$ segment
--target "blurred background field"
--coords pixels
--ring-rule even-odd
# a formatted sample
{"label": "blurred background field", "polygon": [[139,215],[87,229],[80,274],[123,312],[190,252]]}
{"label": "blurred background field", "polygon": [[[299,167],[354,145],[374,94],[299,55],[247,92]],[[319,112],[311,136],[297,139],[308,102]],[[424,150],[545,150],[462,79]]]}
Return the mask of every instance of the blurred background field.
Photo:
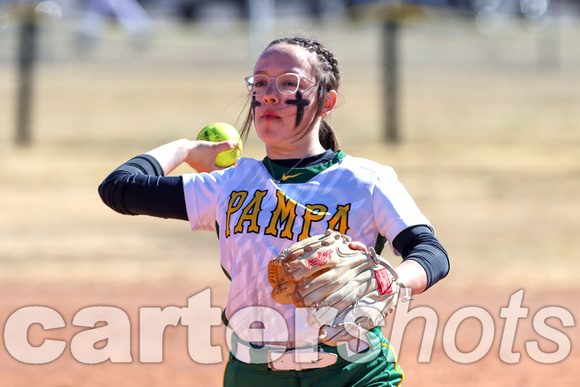
{"label": "blurred background field", "polygon": [[[147,34],[133,36],[112,18],[99,34],[79,41],[82,10],[74,1],[46,2],[39,27],[38,58],[33,75],[32,140],[28,146],[15,145],[18,72],[19,19],[14,5],[0,5],[0,269],[0,280],[13,301],[2,313],[3,320],[16,307],[42,302],[51,289],[83,289],[84,305],[103,289],[141,289],[156,293],[178,289],[192,292],[172,302],[184,302],[188,295],[212,285],[219,303],[224,302],[228,286],[219,267],[216,236],[211,233],[191,233],[186,222],[120,216],[101,204],[96,188],[104,177],[119,164],[158,145],[184,137],[193,138],[202,127],[215,120],[240,125],[248,105],[242,77],[250,74],[257,55],[267,42],[281,35],[299,34],[318,38],[334,51],[343,67],[340,105],[331,119],[346,153],[369,158],[394,167],[402,181],[432,223],[450,256],[452,271],[430,294],[461,293],[467,298],[455,307],[475,304],[486,295],[499,296],[493,307],[505,306],[511,294],[521,288],[547,302],[577,313],[580,231],[580,25],[577,2],[552,0],[549,13],[531,19],[510,8],[475,12],[474,7],[409,6],[399,24],[400,142],[390,144],[385,138],[382,19],[364,12],[356,18],[335,2],[318,19],[300,2],[276,2],[275,21],[258,26],[247,23],[235,6],[221,0],[199,8],[195,18],[185,21],[178,15],[175,1],[143,2],[151,23]],[[257,137],[249,136],[243,155],[262,159],[265,153]],[[510,368],[524,381],[506,385],[539,385]],[[569,360],[549,369],[558,376]],[[416,372],[435,372],[427,365],[419,364]],[[576,329],[567,332],[574,341],[579,337]],[[549,294],[568,294],[560,302]],[[14,295],[15,289],[33,296]],[[578,377],[578,369],[566,371]],[[191,172],[181,167],[176,173]]]}

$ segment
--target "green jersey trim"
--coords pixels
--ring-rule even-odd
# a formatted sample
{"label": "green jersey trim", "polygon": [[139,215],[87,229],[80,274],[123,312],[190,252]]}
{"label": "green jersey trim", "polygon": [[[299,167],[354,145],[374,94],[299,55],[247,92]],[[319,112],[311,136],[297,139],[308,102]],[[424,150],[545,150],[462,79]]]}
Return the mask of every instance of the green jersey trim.
{"label": "green jersey trim", "polygon": [[231,276],[224,267],[223,265],[220,265],[223,272],[230,282],[231,282],[232,279]]}
{"label": "green jersey trim", "polygon": [[299,167],[291,168],[283,166],[265,157],[262,161],[266,169],[275,181],[279,184],[299,184],[307,182],[322,172],[336,164],[347,155],[343,151],[339,150],[336,154],[334,158],[328,161],[310,166],[304,167]]}
{"label": "green jersey trim", "polygon": [[387,239],[383,236],[379,234],[377,235],[377,239],[374,247],[377,254],[381,254],[387,242]]}

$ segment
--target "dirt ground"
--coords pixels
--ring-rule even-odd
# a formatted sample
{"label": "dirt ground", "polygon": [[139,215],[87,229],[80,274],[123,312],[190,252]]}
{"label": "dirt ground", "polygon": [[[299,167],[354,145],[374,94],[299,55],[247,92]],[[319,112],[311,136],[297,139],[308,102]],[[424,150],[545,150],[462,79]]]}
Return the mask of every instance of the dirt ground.
{"label": "dirt ground", "polygon": [[[406,313],[392,315],[382,332],[399,343],[397,350],[407,386],[573,386],[580,380],[578,274],[580,267],[579,147],[580,59],[577,48],[579,30],[575,21],[561,25],[559,38],[524,25],[507,25],[494,34],[482,33],[470,20],[437,14],[405,24],[401,37],[401,144],[387,144],[383,137],[380,26],[369,24],[327,24],[303,27],[334,48],[343,66],[343,86],[340,105],[331,120],[347,153],[391,165],[431,222],[450,255],[452,271],[445,280],[411,302]],[[189,332],[185,325],[167,326],[163,338],[163,360],[156,363],[141,362],[141,331],[148,321],[139,312],[148,308],[184,307],[208,288],[212,307],[225,308],[229,284],[219,267],[216,237],[210,233],[192,233],[186,223],[117,215],[103,205],[96,192],[97,185],[117,165],[139,153],[175,139],[194,136],[208,121],[225,121],[237,124],[246,99],[241,80],[251,68],[254,53],[248,53],[247,30],[242,26],[195,26],[189,28],[161,25],[149,49],[135,52],[121,31],[113,29],[94,51],[77,57],[71,48],[71,27],[55,27],[43,35],[41,60],[35,79],[33,142],[28,148],[13,145],[16,72],[8,55],[15,41],[12,29],[0,35],[0,156],[0,324],[5,332],[0,350],[1,386],[220,386],[227,353],[224,325],[211,327],[211,345],[219,347],[223,360],[211,365],[194,362],[188,351]],[[106,306],[128,318],[120,337],[130,337],[128,361],[84,364],[72,349],[78,339],[107,326],[83,327],[79,320],[83,310]],[[54,341],[66,344],[62,353],[46,364],[29,364],[18,360],[10,343],[16,315],[40,306],[58,321],[54,330],[33,323],[25,334],[33,348]],[[244,150],[245,157],[264,157],[259,140],[251,135]],[[559,58],[541,56],[547,44],[559,47]],[[285,34],[297,28],[280,22],[275,34]],[[110,342],[95,340],[94,350],[106,349]]]}
{"label": "dirt ground", "polygon": [[[223,324],[211,328],[212,346],[219,347],[224,360],[215,364],[200,364],[192,360],[188,352],[188,329],[182,325],[167,327],[163,338],[163,359],[154,363],[140,362],[139,347],[140,324],[139,309],[145,307],[185,307],[189,298],[204,290],[195,286],[165,285],[66,286],[60,285],[47,286],[3,285],[1,291],[11,297],[3,297],[1,307],[3,321],[17,309],[39,304],[57,311],[62,317],[67,327],[44,332],[37,326],[30,327],[29,338],[31,345],[41,345],[44,339],[58,340],[67,343],[65,350],[57,359],[47,364],[36,365],[20,363],[7,353],[6,349],[0,352],[4,385],[17,386],[47,385],[52,386],[156,386],[170,384],[174,386],[220,386],[228,351]],[[532,325],[532,318],[545,307],[556,306],[576,316],[580,310],[575,291],[557,291],[549,293],[526,292],[521,306],[527,310],[527,317],[519,319],[515,339],[507,344],[502,352],[517,353],[521,356],[514,365],[500,359],[500,344],[506,329],[506,318],[500,318],[500,309],[508,306],[510,296],[515,292],[496,290],[457,292],[441,286],[412,301],[411,312],[415,308],[427,308],[436,312],[437,320],[414,319],[406,325],[399,360],[405,374],[405,386],[460,386],[469,383],[479,386],[539,386],[547,384],[558,386],[574,386],[578,379],[577,365],[580,358],[575,346],[580,339],[577,328],[564,325],[560,313],[555,313],[546,323],[555,329],[541,335]],[[96,364],[85,364],[70,350],[73,338],[87,328],[72,325],[72,319],[85,307],[112,306],[126,313],[130,319],[131,361],[122,363],[107,361]],[[486,335],[492,335],[493,343],[478,361],[466,362],[465,358],[448,352],[443,348],[443,333],[453,313],[470,306],[476,306],[488,312],[493,317],[494,325],[484,324],[474,318],[467,318],[461,322],[455,334],[457,350],[466,355],[479,346],[484,326]],[[227,289],[223,286],[211,286],[212,306],[225,305]],[[556,343],[572,345],[564,359],[554,364],[545,364],[560,349]],[[525,345],[534,341],[547,356],[538,361],[531,357]],[[437,330],[433,345],[420,346],[424,336],[430,337],[431,328]],[[382,329],[388,336],[391,322]],[[564,341],[559,335],[567,335]]]}

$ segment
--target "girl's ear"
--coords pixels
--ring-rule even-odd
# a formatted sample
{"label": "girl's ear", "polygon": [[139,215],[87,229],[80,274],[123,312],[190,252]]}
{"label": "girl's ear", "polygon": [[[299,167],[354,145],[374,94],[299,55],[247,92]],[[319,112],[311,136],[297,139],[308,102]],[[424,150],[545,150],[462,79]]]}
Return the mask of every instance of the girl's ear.
{"label": "girl's ear", "polygon": [[338,97],[337,92],[334,90],[330,90],[326,95],[323,108],[321,115],[322,117],[326,117],[327,116],[332,112],[336,105]]}

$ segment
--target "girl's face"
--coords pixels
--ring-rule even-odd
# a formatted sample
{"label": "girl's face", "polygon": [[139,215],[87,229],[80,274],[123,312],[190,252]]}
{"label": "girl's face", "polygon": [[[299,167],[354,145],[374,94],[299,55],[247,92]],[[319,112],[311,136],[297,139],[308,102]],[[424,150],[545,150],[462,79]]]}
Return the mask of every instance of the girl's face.
{"label": "girl's face", "polygon": [[[255,87],[259,91],[251,94],[251,105],[254,123],[258,137],[265,143],[268,153],[272,152],[279,155],[288,155],[301,149],[305,150],[314,149],[320,146],[318,139],[318,124],[306,136],[304,131],[312,123],[316,108],[317,87],[315,74],[309,60],[313,54],[298,46],[281,44],[268,49],[261,55],[256,64],[254,75],[263,76],[266,81]],[[301,76],[297,91],[292,94],[283,94],[276,85],[276,78],[286,73],[294,73]]]}

